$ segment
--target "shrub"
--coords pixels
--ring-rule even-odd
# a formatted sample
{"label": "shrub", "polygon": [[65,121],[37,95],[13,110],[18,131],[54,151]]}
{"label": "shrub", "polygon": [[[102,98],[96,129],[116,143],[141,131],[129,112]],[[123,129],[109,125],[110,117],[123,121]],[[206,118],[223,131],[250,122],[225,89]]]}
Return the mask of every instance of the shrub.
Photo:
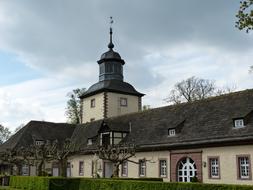
{"label": "shrub", "polygon": [[252,190],[253,186],[241,185],[227,185],[213,184],[191,183],[168,183],[157,181],[139,181],[135,179],[129,180],[123,179],[125,180],[117,179],[102,179],[80,178],[68,178],[56,177],[58,178],[52,177],[29,177],[15,176],[11,177],[11,181],[10,185],[11,187],[23,190]]}
{"label": "shrub", "polygon": [[10,187],[11,187],[23,190],[48,190],[49,188],[49,179],[45,177],[41,177],[25,176],[11,176],[10,181]]}

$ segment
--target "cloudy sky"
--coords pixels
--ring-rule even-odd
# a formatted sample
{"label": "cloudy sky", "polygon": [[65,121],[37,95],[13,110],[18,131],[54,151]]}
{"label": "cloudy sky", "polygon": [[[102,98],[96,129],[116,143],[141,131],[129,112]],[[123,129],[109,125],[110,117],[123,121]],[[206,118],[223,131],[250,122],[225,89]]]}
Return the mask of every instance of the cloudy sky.
{"label": "cloudy sky", "polygon": [[44,120],[58,122],[66,122],[65,110],[67,98],[66,94],[76,88],[88,87],[98,81],[98,66],[97,61],[102,53],[106,51],[109,37],[109,17],[114,16],[113,28],[115,49],[126,62],[124,69],[125,81],[129,82],[135,86],[137,90],[146,94],[143,100],[144,103],[155,107],[167,104],[163,101],[175,83],[192,76],[214,80],[218,86],[237,86],[237,91],[253,87],[253,74],[248,74],[249,67],[253,62],[253,34],[248,34],[235,28],[235,16],[240,1],[222,0],[205,1],[201,0],[130,0],[126,1],[120,0],[45,0],[41,1],[27,0],[0,0],[0,123],[13,129],[20,125],[26,123],[30,120]]}

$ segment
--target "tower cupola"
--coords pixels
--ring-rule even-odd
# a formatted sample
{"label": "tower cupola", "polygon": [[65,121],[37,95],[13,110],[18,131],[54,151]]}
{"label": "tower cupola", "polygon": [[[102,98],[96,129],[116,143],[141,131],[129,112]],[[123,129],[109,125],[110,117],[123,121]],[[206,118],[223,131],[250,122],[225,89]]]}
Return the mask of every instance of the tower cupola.
{"label": "tower cupola", "polygon": [[101,55],[101,56],[100,60],[97,61],[99,65],[99,81],[110,80],[118,80],[123,81],[123,66],[125,63],[126,62],[122,59],[121,58],[120,54],[116,52],[113,50],[114,46],[113,42],[112,41],[112,36],[113,32],[112,31],[112,27],[110,27],[110,41],[108,45],[109,50]]}

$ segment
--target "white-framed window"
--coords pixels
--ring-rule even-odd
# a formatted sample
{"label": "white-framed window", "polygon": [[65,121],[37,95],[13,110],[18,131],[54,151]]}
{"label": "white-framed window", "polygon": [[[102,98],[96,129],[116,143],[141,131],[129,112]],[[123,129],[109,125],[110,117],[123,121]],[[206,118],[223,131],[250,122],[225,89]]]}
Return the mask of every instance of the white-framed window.
{"label": "white-framed window", "polygon": [[120,100],[120,106],[127,107],[127,98],[125,98],[121,97]]}
{"label": "white-framed window", "polygon": [[35,143],[35,145],[39,146],[44,145],[44,141],[42,140],[36,140]]}
{"label": "white-framed window", "polygon": [[139,176],[141,177],[145,177],[146,175],[146,161],[144,160],[139,160]]}
{"label": "white-framed window", "polygon": [[90,107],[93,108],[95,107],[95,99],[91,99],[90,103]]}
{"label": "white-framed window", "polygon": [[88,139],[87,145],[92,145],[92,139]]}
{"label": "white-framed window", "polygon": [[238,162],[238,178],[241,179],[250,179],[251,177],[250,164],[250,160],[249,156],[237,156]]}
{"label": "white-framed window", "polygon": [[25,176],[29,176],[29,165],[25,164],[23,165],[22,166],[22,175]]}
{"label": "white-framed window", "polygon": [[217,157],[213,157],[209,158],[209,177],[212,178],[220,178],[220,173],[219,158]]}
{"label": "white-framed window", "polygon": [[129,162],[125,161],[122,163],[121,174],[123,177],[127,177],[128,173],[128,163]]}
{"label": "white-framed window", "polygon": [[84,162],[83,161],[79,161],[79,176],[83,176],[84,174]]}
{"label": "white-framed window", "polygon": [[175,136],[176,134],[176,133],[175,129],[169,129],[168,132],[168,136]]}
{"label": "white-framed window", "polygon": [[159,160],[159,176],[163,178],[167,177],[167,160]]}
{"label": "white-framed window", "polygon": [[242,119],[235,119],[234,122],[234,127],[236,128],[240,128],[244,127],[244,120]]}

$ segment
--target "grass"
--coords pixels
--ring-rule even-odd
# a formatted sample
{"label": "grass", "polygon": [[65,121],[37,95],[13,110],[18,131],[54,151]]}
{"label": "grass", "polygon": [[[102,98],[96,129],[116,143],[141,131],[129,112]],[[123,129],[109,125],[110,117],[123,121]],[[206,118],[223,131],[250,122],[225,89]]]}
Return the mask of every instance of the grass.
{"label": "grass", "polygon": [[8,186],[0,186],[0,190],[19,190],[17,189],[11,188]]}

